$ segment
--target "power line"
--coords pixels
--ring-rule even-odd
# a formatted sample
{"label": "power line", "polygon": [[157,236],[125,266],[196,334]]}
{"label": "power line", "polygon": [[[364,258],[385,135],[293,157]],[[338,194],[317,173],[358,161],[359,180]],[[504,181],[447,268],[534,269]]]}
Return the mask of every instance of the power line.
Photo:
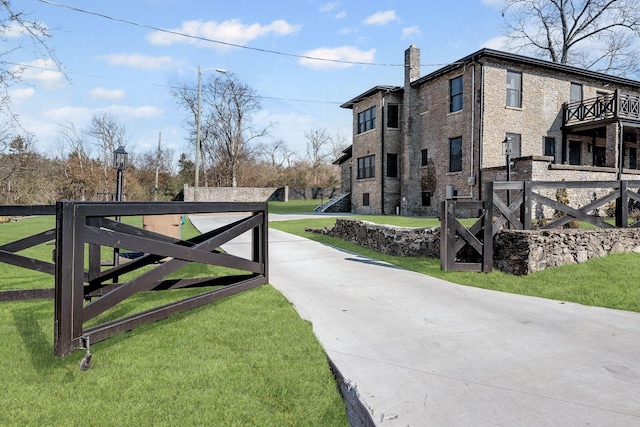
{"label": "power line", "polygon": [[[105,19],[126,24],[174,35],[206,42],[220,44],[226,46],[272,54],[297,58],[335,63],[355,65],[383,66],[396,67],[405,67],[405,64],[393,64],[352,61],[317,57],[295,54],[260,48],[247,46],[211,39],[205,37],[186,34],[173,30],[169,30],[151,25],[136,22],[121,18],[114,17],[100,13],[66,5],[48,0],[38,0],[39,2],[54,6],[68,9],[77,12],[95,16]],[[421,66],[441,66],[449,64],[421,64]]]}
{"label": "power line", "polygon": [[[265,96],[257,95],[258,98],[270,100],[274,100],[296,102],[316,103],[327,104],[343,104],[339,101],[311,100],[307,99],[285,98]],[[61,72],[61,71],[42,66],[33,65],[17,63],[9,61],[4,61],[0,60],[0,64],[14,65],[21,67],[41,70],[46,71],[56,71]],[[111,77],[92,75],[64,71],[67,73],[87,77],[106,80],[116,80]],[[148,85],[171,89],[180,89],[180,86],[169,85],[165,85],[154,83],[147,83]],[[196,89],[188,88],[186,89],[195,91]]]}

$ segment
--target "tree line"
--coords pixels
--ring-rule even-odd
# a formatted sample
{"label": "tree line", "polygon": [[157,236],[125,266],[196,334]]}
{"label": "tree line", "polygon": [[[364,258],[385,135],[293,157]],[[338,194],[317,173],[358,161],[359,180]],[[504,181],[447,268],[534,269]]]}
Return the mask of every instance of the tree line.
{"label": "tree line", "polygon": [[[122,145],[128,152],[128,165],[124,173],[124,199],[131,201],[174,201],[180,194],[185,184],[193,187],[195,176],[194,151],[176,154],[174,150],[162,146],[159,133],[158,148],[141,152],[129,151],[127,131],[111,114],[95,115],[86,129],[79,129],[71,123],[62,126],[51,150],[45,154],[38,151],[34,140],[28,136],[15,136],[0,145],[0,204],[51,204],[58,200],[113,201],[116,190],[116,171],[113,167],[113,151]],[[307,140],[307,153],[302,156],[290,149],[283,140],[245,144],[236,153],[235,170],[224,157],[215,158],[209,148],[202,148],[204,161],[200,165],[200,186],[229,186],[278,187],[287,185],[294,188],[325,187],[339,187],[339,170],[331,163],[345,146],[343,137],[332,135],[324,129],[315,129],[304,133]]]}

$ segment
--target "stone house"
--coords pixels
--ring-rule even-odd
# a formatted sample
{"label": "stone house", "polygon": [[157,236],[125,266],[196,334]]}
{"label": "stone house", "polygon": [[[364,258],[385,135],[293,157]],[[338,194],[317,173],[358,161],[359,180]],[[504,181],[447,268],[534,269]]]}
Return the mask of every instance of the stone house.
{"label": "stone house", "polygon": [[352,212],[364,214],[438,215],[440,202],[446,198],[481,200],[485,182],[510,180],[561,181],[640,179],[637,154],[640,123],[640,82],[541,60],[488,49],[483,49],[427,75],[420,77],[420,50],[412,45],[405,52],[404,86],[376,86],[340,106],[353,111],[353,140],[351,145],[335,163],[341,166],[343,191],[351,193]]}

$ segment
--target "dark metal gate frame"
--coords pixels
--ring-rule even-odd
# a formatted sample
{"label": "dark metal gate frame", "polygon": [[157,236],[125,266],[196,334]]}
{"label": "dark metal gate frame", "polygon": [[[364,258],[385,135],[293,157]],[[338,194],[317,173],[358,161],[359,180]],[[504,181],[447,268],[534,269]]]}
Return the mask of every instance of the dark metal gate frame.
{"label": "dark metal gate frame", "polygon": [[[561,216],[540,228],[545,229],[559,228],[566,224],[573,218],[590,223],[601,228],[632,227],[640,227],[640,221],[633,224],[628,223],[628,206],[630,199],[640,203],[640,195],[629,188],[640,188],[640,180],[632,181],[590,181],[572,182],[528,181],[488,182],[485,186],[485,201],[462,201],[446,200],[441,203],[441,245],[440,249],[441,269],[455,271],[467,271],[490,272],[493,267],[493,238],[505,225],[517,230],[532,230],[532,210],[535,203],[553,208]],[[572,189],[612,189],[610,193],[591,201],[580,208],[576,209],[535,192],[534,190],[559,188]],[[611,202],[615,202],[616,209],[615,225],[609,224],[599,217],[588,213]],[[477,210],[480,214],[477,221],[468,229],[458,221],[456,212],[463,210]],[[480,262],[462,262],[457,260],[457,254],[467,245],[483,260]],[[507,197],[510,202],[505,202],[496,192],[508,192],[517,191],[515,198]]]}
{"label": "dark metal gate frame", "polygon": [[[52,229],[12,242],[4,244],[0,246],[0,263],[4,263],[48,274],[54,277],[55,271],[55,264],[52,262],[48,262],[28,257],[17,253],[26,249],[53,241],[55,240],[55,229]],[[14,217],[47,216],[53,216],[57,213],[55,205],[30,205],[28,206],[0,206],[0,215]],[[16,290],[8,290],[0,291],[0,301],[13,301],[54,297],[54,287],[47,288]]]}
{"label": "dark metal gate frame", "polygon": [[[66,356],[76,349],[88,348],[88,342],[95,343],[122,332],[244,291],[268,283],[267,242],[268,219],[266,203],[107,203],[59,202],[56,206],[56,245],[55,328],[54,351],[56,356]],[[181,214],[194,214],[199,213],[241,213],[249,216],[188,240],[177,239],[108,219],[118,216]],[[130,296],[143,291],[173,289],[198,286],[217,286],[213,290],[134,315],[85,329],[84,324]],[[166,276],[191,262],[232,268],[249,272],[238,276],[212,278],[200,278],[167,280]],[[144,253],[140,258],[100,271],[100,246],[106,246]],[[217,248],[246,232],[252,232],[251,260],[222,253]],[[146,266],[154,267],[123,283],[117,283],[118,278]],[[85,267],[85,246],[89,252],[88,271]],[[158,262],[170,258],[165,262]]]}

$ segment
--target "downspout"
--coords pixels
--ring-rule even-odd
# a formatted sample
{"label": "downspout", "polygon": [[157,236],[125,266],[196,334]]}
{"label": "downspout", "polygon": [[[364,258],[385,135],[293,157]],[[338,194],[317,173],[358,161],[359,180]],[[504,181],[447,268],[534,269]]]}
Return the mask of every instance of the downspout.
{"label": "downspout", "polygon": [[[618,164],[619,168],[618,173],[618,180],[621,181],[622,179],[624,156],[623,139],[624,141],[624,127],[622,121],[618,119],[619,132],[618,133],[619,143]],[[620,118],[621,104],[621,93],[620,89],[616,89],[615,93],[616,99],[616,117]]]}
{"label": "downspout", "polygon": [[471,139],[470,143],[471,147],[470,160],[470,175],[468,181],[470,188],[470,199],[473,200],[473,196],[474,192],[473,190],[474,178],[474,149],[475,119],[475,106],[476,102],[475,83],[475,77],[476,65],[474,61],[472,71],[472,93],[471,126]]}
{"label": "downspout", "polygon": [[381,169],[380,173],[381,187],[381,214],[385,216],[385,207],[384,209],[385,201],[385,166],[385,124],[384,120],[385,114],[385,95],[382,95],[381,104],[381,117],[380,121],[381,127],[380,132],[381,130]]}
{"label": "downspout", "polygon": [[469,196],[457,196],[457,198],[466,197],[473,199],[473,194],[474,194],[472,182],[472,178],[474,175],[474,151],[475,139],[474,135],[475,119],[475,103],[476,99],[475,90],[475,61],[472,66],[472,89],[471,116],[470,149],[470,174],[468,178],[469,190]]}
{"label": "downspout", "polygon": [[478,186],[478,195],[479,200],[483,200],[482,170],[483,141],[484,113],[484,66],[481,62],[480,67],[481,88],[480,86],[481,98],[480,96],[481,101],[479,122],[480,122],[479,128],[478,145],[479,149],[478,162],[478,176],[477,180]]}

